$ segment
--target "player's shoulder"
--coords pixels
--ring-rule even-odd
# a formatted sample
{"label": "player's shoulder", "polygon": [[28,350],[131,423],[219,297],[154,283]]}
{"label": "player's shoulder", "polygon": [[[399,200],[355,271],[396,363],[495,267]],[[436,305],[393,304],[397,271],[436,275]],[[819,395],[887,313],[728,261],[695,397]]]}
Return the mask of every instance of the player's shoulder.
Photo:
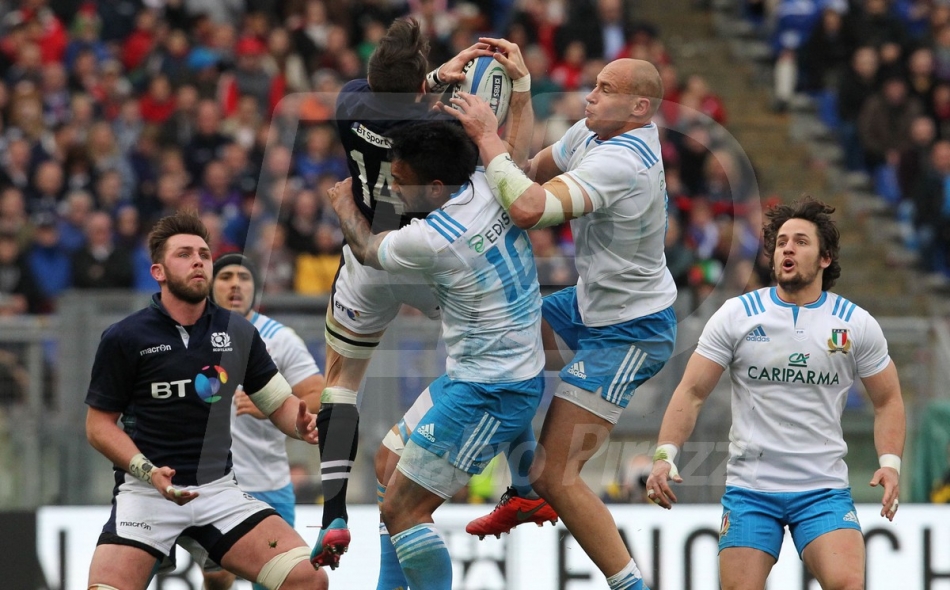
{"label": "player's shoulder", "polygon": [[112,324],[102,332],[102,339],[117,340],[129,343],[148,338],[154,330],[154,326],[158,318],[156,316],[156,309],[151,306],[139,310]]}
{"label": "player's shoulder", "polygon": [[602,141],[596,138],[589,140],[594,143],[590,150],[591,155],[595,157],[602,157],[608,160],[615,160],[621,158],[633,163],[637,168],[650,169],[661,162],[661,155],[658,139],[654,139],[656,135],[655,126],[652,122],[649,126],[635,129]]}
{"label": "player's shoulder", "polygon": [[255,312],[251,319],[252,323],[264,339],[272,339],[288,329],[284,324],[266,315]]}
{"label": "player's shoulder", "polygon": [[823,294],[827,299],[825,303],[825,308],[830,315],[846,323],[862,323],[873,319],[870,313],[866,310],[847,298],[834,292],[824,292]]}
{"label": "player's shoulder", "polygon": [[771,288],[766,287],[761,289],[747,292],[731,298],[726,301],[723,306],[730,314],[739,318],[753,318],[764,315],[768,309],[775,305],[774,294]]}

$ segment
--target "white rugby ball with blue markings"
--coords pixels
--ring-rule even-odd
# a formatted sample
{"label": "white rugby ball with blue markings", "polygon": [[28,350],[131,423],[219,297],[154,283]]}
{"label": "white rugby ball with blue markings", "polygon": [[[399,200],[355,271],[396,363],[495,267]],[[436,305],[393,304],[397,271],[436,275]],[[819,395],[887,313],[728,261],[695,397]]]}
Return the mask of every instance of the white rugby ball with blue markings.
{"label": "white rugby ball with blue markings", "polygon": [[488,102],[496,116],[499,126],[503,124],[508,111],[512,90],[512,82],[504,66],[491,56],[479,56],[467,64],[463,70],[465,76],[464,80],[452,86],[452,97],[456,99],[461,91],[477,95]]}

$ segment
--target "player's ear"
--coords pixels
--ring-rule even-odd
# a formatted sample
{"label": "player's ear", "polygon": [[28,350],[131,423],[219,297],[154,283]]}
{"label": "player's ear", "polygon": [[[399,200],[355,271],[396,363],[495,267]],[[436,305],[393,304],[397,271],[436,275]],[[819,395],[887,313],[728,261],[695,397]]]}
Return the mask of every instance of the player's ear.
{"label": "player's ear", "polygon": [[159,282],[165,280],[165,274],[164,267],[160,264],[155,263],[151,265],[150,272],[152,278]]}
{"label": "player's ear", "polygon": [[448,198],[447,188],[442,181],[438,180],[434,180],[428,184],[426,188],[428,196],[432,198]]}

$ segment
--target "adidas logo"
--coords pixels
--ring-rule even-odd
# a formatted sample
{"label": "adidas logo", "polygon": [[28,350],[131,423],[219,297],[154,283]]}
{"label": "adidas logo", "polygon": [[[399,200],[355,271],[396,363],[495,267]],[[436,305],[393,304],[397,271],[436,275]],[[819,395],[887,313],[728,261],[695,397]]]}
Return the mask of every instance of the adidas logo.
{"label": "adidas logo", "polygon": [[856,515],[855,511],[852,510],[845,514],[843,518],[843,521],[848,522],[852,522],[858,524],[858,519]]}
{"label": "adidas logo", "polygon": [[764,330],[761,325],[760,325],[751,332],[746,336],[746,341],[753,342],[770,342],[770,338],[766,334]]}
{"label": "adidas logo", "polygon": [[434,429],[434,423],[429,423],[419,427],[416,431],[424,438],[431,442],[435,442]]}
{"label": "adidas logo", "polygon": [[568,368],[568,373],[582,379],[586,379],[585,365],[583,360],[579,362],[575,363]]}

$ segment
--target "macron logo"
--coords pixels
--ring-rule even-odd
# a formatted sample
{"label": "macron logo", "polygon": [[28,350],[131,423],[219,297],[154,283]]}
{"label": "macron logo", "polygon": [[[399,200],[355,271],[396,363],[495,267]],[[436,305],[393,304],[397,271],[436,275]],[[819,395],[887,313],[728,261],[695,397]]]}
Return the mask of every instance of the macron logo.
{"label": "macron logo", "polygon": [[172,349],[170,345],[164,344],[160,345],[141,350],[140,352],[140,356],[144,356],[148,354],[171,351]]}
{"label": "macron logo", "polygon": [[435,442],[434,429],[434,423],[429,423],[418,427],[417,431],[420,435],[426,439],[431,442]]}
{"label": "macron logo", "polygon": [[582,379],[586,379],[587,378],[585,370],[585,365],[583,360],[579,362],[575,363],[568,369],[568,373]]}
{"label": "macron logo", "polygon": [[766,334],[764,330],[761,325],[760,325],[747,335],[746,341],[753,342],[770,342],[770,338]]}

